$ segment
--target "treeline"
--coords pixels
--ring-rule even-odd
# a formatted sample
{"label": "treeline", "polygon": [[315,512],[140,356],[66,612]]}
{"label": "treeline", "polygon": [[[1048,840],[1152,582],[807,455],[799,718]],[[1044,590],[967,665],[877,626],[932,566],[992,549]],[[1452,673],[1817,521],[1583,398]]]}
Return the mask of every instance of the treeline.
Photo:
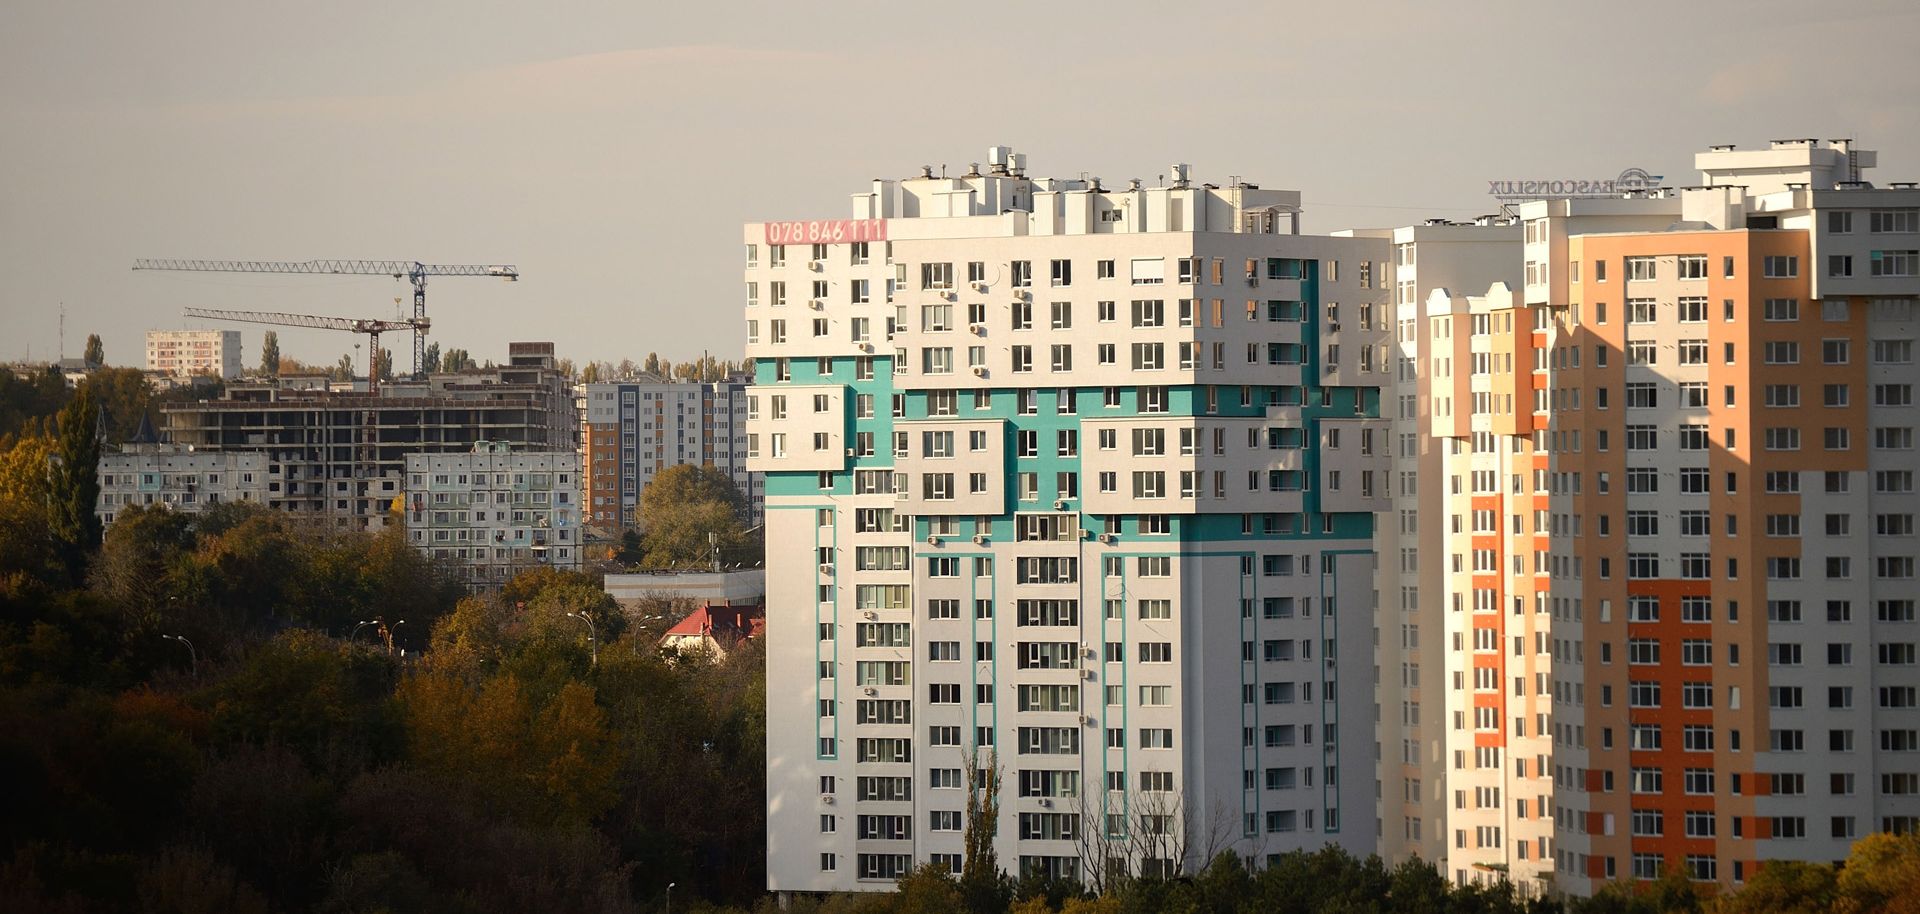
{"label": "treeline", "polygon": [[104,534],[72,524],[91,473],[50,473],[46,457],[92,439],[85,402],[75,401],[51,435],[12,442],[0,456],[0,810],[0,912],[611,912],[652,910],[673,881],[677,902],[752,904],[764,889],[764,697],[757,644],[723,659],[662,654],[656,645],[668,618],[631,625],[591,576],[536,569],[491,596],[466,596],[447,573],[410,547],[399,528],[371,534],[318,528],[252,505],[223,505],[200,515],[133,507]]}
{"label": "treeline", "polygon": [[[923,865],[901,880],[893,893],[800,897],[787,908],[793,914],[1162,914],[1820,914],[1890,914],[1920,910],[1920,836],[1878,834],[1857,842],[1844,866],[1771,861],[1736,891],[1719,894],[1711,884],[1693,883],[1676,871],[1651,882],[1612,882],[1590,899],[1520,895],[1509,882],[1455,886],[1430,865],[1415,859],[1390,868],[1377,857],[1359,858],[1336,846],[1282,854],[1273,863],[1251,870],[1231,852],[1218,855],[1200,872],[1186,877],[1121,879],[1102,894],[1088,893],[1075,883],[1031,876],[1016,881],[999,874],[970,873],[957,878],[941,869]],[[778,907],[768,898],[752,909],[757,914],[771,914]],[[728,909],[696,908],[717,914]]]}

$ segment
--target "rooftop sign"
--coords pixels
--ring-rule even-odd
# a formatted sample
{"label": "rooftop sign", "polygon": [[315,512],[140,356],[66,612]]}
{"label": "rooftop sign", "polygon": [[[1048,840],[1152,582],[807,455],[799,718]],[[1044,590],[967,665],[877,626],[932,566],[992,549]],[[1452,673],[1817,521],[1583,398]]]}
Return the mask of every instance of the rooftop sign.
{"label": "rooftop sign", "polygon": [[1519,180],[1490,180],[1488,193],[1504,202],[1511,202],[1540,199],[1617,197],[1629,193],[1656,189],[1664,176],[1650,174],[1638,167],[1625,170],[1616,178],[1608,180],[1568,179]]}

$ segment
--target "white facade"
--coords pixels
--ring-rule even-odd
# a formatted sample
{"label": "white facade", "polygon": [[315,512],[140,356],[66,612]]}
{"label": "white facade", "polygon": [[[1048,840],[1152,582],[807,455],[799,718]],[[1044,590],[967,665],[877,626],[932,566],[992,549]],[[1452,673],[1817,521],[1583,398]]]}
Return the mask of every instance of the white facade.
{"label": "white facade", "polygon": [[242,374],[241,332],[229,330],[149,330],[146,335],[146,366],[149,371],[160,371],[182,377],[199,374],[214,375],[229,379],[238,377]]}
{"label": "white facade", "polygon": [[222,502],[241,501],[266,504],[269,478],[266,455],[255,453],[229,452],[198,452],[180,445],[130,445],[120,453],[102,454],[98,470],[100,497],[96,511],[104,525],[112,525],[117,513],[132,505],[161,505],[184,512],[196,512]]}
{"label": "white facade", "polygon": [[[1296,236],[1297,193],[1192,184],[1107,191],[1092,182],[1030,179],[1006,156],[986,174],[880,182],[854,199],[854,217],[885,235],[863,242],[769,244],[807,229],[786,223],[747,226],[748,352],[759,373],[749,393],[749,466],[768,475],[769,887],[784,891],[883,889],[916,861],[960,866],[966,759],[992,759],[1003,771],[998,858],[1010,869],[1036,868],[1098,881],[1113,861],[1135,872],[1198,867],[1208,851],[1229,848],[1253,857],[1336,842],[1362,855],[1375,850],[1372,514],[1384,506],[1389,455],[1378,395],[1389,376],[1385,239]],[[1129,843],[1106,833],[1140,835],[1166,828],[1189,839]]]}
{"label": "white facade", "polygon": [[423,552],[461,568],[463,579],[474,586],[496,587],[524,569],[539,566],[578,568],[583,557],[580,532],[582,517],[578,507],[580,456],[574,452],[528,452],[482,443],[466,454],[413,454],[406,458],[405,510],[410,541]]}

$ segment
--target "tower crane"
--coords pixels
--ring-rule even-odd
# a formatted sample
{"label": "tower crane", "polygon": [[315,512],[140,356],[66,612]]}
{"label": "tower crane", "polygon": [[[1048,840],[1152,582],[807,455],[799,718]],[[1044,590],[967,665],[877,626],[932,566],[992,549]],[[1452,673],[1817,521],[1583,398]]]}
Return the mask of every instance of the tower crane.
{"label": "tower crane", "polygon": [[360,319],[272,312],[233,311],[196,308],[186,308],[183,314],[188,317],[345,331],[366,334],[369,338],[369,394],[377,398],[379,390],[380,335],[386,332],[412,330],[417,334],[425,333],[431,322],[425,317],[405,318],[393,320],[375,319]]}
{"label": "tower crane", "polygon": [[426,285],[428,276],[470,276],[493,277],[515,282],[519,277],[517,268],[509,265],[461,265],[425,264],[415,261],[345,260],[313,260],[297,262],[158,259],[142,259],[135,262],[133,270],[345,275],[384,275],[410,281],[414,292],[414,303],[413,374],[416,379],[424,378],[427,334]]}

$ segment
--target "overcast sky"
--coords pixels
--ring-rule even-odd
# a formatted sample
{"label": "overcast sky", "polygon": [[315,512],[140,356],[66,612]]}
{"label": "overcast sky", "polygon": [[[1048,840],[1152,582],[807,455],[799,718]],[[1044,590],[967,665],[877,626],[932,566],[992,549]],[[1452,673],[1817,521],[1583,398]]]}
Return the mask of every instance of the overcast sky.
{"label": "overcast sky", "polygon": [[[111,362],[139,365],[145,329],[184,327],[183,305],[386,317],[408,287],[386,279],[130,272],[135,257],[297,260],[340,257],[518,265],[522,282],[446,278],[429,287],[435,340],[498,360],[508,340],[549,339],[574,360],[741,354],[741,222],[847,216],[849,193],[928,164],[962,170],[996,143],[1027,153],[1032,174],[1154,180],[1172,161],[1192,162],[1196,179],[1223,183],[1228,176],[1304,192],[1309,232],[1487,212],[1491,178],[1612,177],[1631,165],[1691,184],[1691,154],[1710,143],[1763,144],[1772,137],[1854,137],[1881,154],[1878,181],[1920,179],[1920,6],[1906,0],[1856,2],[1372,3],[724,3],[280,2],[9,0],[0,30],[0,359],[52,356],[64,302],[67,355],[78,355],[87,332],[102,333]],[[307,361],[331,362],[354,342],[344,334],[286,331],[282,350]],[[262,327],[243,328],[247,363],[256,363]]]}

